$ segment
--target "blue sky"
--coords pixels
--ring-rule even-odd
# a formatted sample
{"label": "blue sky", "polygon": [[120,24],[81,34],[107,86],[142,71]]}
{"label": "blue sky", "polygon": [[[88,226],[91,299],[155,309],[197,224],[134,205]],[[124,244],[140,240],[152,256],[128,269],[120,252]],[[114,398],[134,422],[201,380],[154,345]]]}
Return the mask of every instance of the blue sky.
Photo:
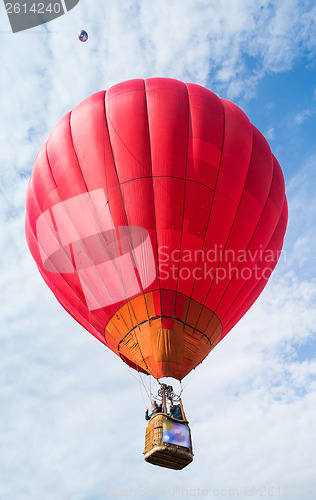
{"label": "blue sky", "polygon": [[[0,248],[1,262],[0,285],[0,499],[12,500],[102,500],[108,498],[189,498],[198,496],[246,498],[245,487],[259,499],[270,489],[270,497],[306,499],[316,497],[315,462],[316,436],[316,321],[315,228],[316,206],[316,61],[316,7],[313,1],[286,0],[111,0],[80,1],[77,7],[63,17],[23,33],[12,34],[2,3],[0,7],[1,66],[0,87],[1,111],[0,158]],[[251,310],[186,382],[183,399],[192,430],[195,458],[190,466],[179,472],[156,468],[144,462],[142,453],[144,445],[146,394],[124,364],[69,317],[44,284],[29,253],[24,236],[25,192],[36,154],[58,120],[88,95],[128,78],[167,76],[201,84],[239,105],[268,140],[283,169],[289,205],[289,224],[282,256],[270,282]],[[77,33],[84,27],[90,33],[87,44],[79,43]]]}

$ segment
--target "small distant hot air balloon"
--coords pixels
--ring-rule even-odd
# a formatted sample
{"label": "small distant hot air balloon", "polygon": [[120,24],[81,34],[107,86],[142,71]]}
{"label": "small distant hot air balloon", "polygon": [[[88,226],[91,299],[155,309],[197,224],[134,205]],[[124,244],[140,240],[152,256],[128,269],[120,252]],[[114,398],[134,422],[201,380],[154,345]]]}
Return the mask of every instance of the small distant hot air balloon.
{"label": "small distant hot air balloon", "polygon": [[88,35],[87,31],[83,30],[81,30],[80,35],[79,33],[78,37],[81,42],[86,42],[88,39]]}
{"label": "small distant hot air balloon", "polygon": [[[262,292],[280,256],[287,223],[287,204],[282,171],[267,142],[239,107],[198,85],[165,78],[152,78],[121,83],[91,96],[60,120],[37,156],[27,193],[26,234],[28,245],[43,278],[63,307],[83,326],[131,367],[156,378],[169,377],[181,380],[205,358],[243,316]],[[176,454],[179,447],[172,444],[167,422],[165,443],[162,436],[156,460],[149,437],[146,459],[158,465],[177,467],[158,457],[162,446],[174,447],[176,459],[180,469],[192,460],[192,453],[183,459]],[[188,431],[179,431],[189,443]]]}

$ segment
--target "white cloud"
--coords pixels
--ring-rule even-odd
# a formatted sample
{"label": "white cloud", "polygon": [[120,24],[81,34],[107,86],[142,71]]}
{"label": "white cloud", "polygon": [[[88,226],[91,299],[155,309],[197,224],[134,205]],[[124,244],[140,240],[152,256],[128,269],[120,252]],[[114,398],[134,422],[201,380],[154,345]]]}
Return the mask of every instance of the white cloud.
{"label": "white cloud", "polygon": [[287,188],[287,192],[291,202],[289,205],[289,225],[286,238],[292,249],[291,254],[288,255],[288,264],[300,268],[306,275],[315,276],[315,265],[314,250],[316,246],[315,226],[316,204],[314,195],[316,178],[315,177],[316,155],[313,155],[291,180],[288,184]]}
{"label": "white cloud", "polygon": [[311,116],[312,116],[313,112],[311,109],[304,109],[295,116],[295,122],[299,125],[303,124],[306,120],[308,118]]}
{"label": "white cloud", "polygon": [[310,105],[309,107],[302,110],[295,116],[295,121],[297,125],[302,125],[306,120],[314,115],[316,111],[316,89],[314,89],[314,90]]}
{"label": "white cloud", "polygon": [[275,132],[274,127],[270,127],[265,133],[264,135],[267,140],[273,140],[274,138]]}

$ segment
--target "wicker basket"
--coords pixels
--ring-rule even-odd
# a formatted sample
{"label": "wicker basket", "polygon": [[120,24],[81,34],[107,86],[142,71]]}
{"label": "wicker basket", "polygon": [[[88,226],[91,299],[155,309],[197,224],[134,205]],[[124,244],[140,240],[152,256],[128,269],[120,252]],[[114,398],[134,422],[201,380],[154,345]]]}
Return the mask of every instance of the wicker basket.
{"label": "wicker basket", "polygon": [[[193,458],[191,432],[187,421],[173,419],[173,418],[164,413],[158,413],[151,418],[146,428],[145,443],[144,457],[146,461],[154,465],[178,470],[182,469],[192,462]],[[182,435],[185,434],[187,438],[184,445],[175,444],[171,442],[165,442],[169,437],[167,429],[174,429],[174,428],[182,430]],[[178,443],[177,439],[173,440]]]}

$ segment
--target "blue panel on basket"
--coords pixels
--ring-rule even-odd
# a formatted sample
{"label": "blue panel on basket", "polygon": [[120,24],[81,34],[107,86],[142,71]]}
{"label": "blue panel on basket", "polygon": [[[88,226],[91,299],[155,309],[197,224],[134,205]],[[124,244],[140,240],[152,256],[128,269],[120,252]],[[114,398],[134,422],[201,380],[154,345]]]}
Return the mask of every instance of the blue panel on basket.
{"label": "blue panel on basket", "polygon": [[190,440],[189,429],[185,424],[176,423],[166,419],[163,423],[163,442],[177,445],[185,447],[190,449]]}

